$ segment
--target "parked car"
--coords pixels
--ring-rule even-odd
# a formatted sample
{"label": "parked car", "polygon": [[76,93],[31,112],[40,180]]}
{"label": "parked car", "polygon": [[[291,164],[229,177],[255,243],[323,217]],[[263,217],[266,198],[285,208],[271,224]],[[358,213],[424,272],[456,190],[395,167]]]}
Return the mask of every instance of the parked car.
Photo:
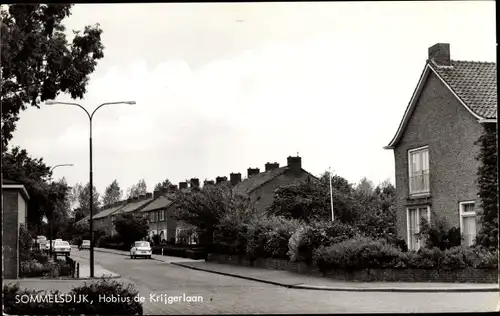
{"label": "parked car", "polygon": [[131,259],[134,259],[138,257],[144,257],[150,259],[152,254],[152,250],[149,242],[145,241],[136,241],[135,243],[131,245],[130,256]]}
{"label": "parked car", "polygon": [[80,246],[79,245],[79,250],[86,249],[90,249],[90,240],[83,240]]}
{"label": "parked car", "polygon": [[53,242],[53,253],[56,255],[62,254],[68,256],[70,255],[71,247],[67,241],[57,240]]}

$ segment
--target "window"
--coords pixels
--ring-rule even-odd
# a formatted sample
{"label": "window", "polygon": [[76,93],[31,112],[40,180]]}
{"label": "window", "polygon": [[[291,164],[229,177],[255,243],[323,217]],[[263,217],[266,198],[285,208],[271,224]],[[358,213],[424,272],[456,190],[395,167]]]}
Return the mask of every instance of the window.
{"label": "window", "polygon": [[429,180],[429,156],[428,147],[423,148],[415,149],[409,151],[409,191],[410,195],[422,195],[430,193]]}
{"label": "window", "polygon": [[475,242],[476,234],[479,229],[477,219],[474,200],[467,202],[460,202],[460,229],[463,237],[462,244],[468,246],[472,246]]}
{"label": "window", "polygon": [[420,222],[422,218],[430,222],[430,206],[423,206],[421,207],[412,207],[407,209],[407,233],[408,249],[417,251],[426,241],[417,239],[416,234],[418,234],[420,230]]}
{"label": "window", "polygon": [[165,216],[164,218],[165,213],[162,209],[160,212],[159,210],[159,221],[161,222],[165,220]]}

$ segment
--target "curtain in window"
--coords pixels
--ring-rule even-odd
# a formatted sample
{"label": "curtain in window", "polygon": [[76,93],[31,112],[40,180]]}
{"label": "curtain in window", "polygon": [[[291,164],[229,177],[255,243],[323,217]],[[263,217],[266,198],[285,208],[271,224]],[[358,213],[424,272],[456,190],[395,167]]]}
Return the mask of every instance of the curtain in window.
{"label": "curtain in window", "polygon": [[408,213],[409,219],[409,235],[408,246],[410,250],[417,250],[418,248],[418,241],[415,235],[418,231],[418,219],[419,221],[418,213],[418,209],[409,209]]}
{"label": "curtain in window", "polygon": [[476,234],[476,217],[474,216],[465,216],[467,217],[463,217],[463,232],[464,242],[466,246],[469,246],[473,245]]}

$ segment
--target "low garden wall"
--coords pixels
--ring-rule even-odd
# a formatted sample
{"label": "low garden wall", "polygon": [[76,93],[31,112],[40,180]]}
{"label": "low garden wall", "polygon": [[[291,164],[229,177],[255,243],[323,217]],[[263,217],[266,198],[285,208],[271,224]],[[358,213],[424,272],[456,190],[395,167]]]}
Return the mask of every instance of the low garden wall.
{"label": "low garden wall", "polygon": [[209,254],[206,261],[218,263],[261,268],[273,270],[282,270],[296,273],[327,277],[338,280],[347,281],[372,282],[445,282],[449,283],[453,282],[460,283],[498,283],[498,269],[482,269],[468,268],[452,270],[422,269],[409,268],[393,269],[367,269],[350,271],[337,269],[322,273],[316,268],[308,265],[302,262],[293,262],[281,259],[266,258],[262,258],[252,261],[244,257],[232,255],[213,254]]}

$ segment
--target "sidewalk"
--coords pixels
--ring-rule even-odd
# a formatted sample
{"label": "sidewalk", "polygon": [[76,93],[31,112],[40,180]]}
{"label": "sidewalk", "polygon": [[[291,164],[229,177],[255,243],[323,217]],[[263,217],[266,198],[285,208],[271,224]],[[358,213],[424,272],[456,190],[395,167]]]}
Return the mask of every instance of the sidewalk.
{"label": "sidewalk", "polygon": [[187,268],[234,277],[281,286],[289,288],[315,290],[340,291],[367,292],[495,292],[499,291],[499,284],[452,283],[417,283],[395,282],[348,282],[325,278],[298,274],[286,271],[280,271],[249,267],[221,264],[201,261],[203,262],[172,262],[171,264]]}

